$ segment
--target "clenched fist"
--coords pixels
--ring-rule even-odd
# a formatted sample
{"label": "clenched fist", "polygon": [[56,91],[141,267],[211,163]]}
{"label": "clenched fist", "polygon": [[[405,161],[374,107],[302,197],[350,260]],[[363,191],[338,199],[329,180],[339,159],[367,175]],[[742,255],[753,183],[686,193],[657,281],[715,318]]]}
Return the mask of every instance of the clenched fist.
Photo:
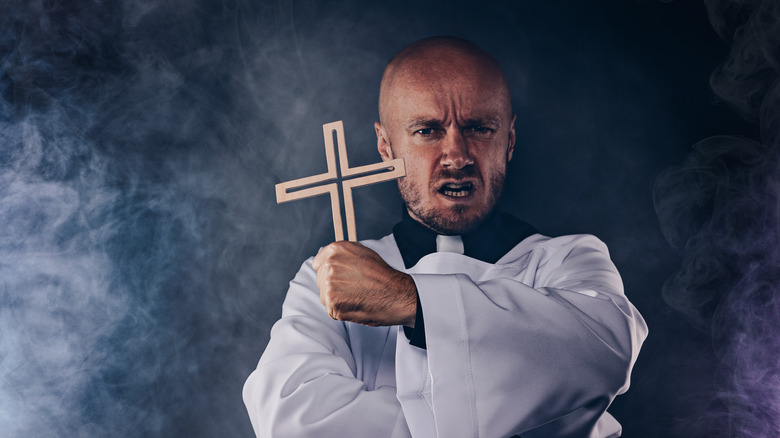
{"label": "clenched fist", "polygon": [[317,274],[317,284],[320,291],[321,301],[332,318],[343,321],[349,321],[370,326],[406,325],[413,328],[417,309],[416,287],[411,276],[392,268],[375,252],[359,243],[344,241],[339,241],[322,248],[313,261],[312,265]]}

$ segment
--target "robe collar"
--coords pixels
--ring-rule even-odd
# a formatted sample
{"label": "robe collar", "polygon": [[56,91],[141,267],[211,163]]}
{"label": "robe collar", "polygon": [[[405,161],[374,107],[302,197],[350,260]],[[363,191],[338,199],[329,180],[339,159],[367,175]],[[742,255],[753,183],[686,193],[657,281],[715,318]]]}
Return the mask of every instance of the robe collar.
{"label": "robe collar", "polygon": [[[525,238],[538,232],[530,225],[507,213],[494,211],[480,224],[473,230],[461,236],[464,246],[464,255],[493,264]],[[436,233],[429,229],[410,217],[405,207],[401,222],[395,225],[393,229],[393,234],[407,270],[415,265],[422,257],[436,251]]]}

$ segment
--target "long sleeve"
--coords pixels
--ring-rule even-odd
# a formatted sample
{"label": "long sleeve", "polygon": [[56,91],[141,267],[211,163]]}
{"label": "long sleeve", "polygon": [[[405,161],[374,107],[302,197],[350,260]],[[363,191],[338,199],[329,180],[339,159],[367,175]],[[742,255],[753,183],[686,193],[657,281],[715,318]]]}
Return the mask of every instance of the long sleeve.
{"label": "long sleeve", "polygon": [[[398,343],[396,376],[399,394],[413,434],[435,432],[439,437],[450,436],[496,437],[517,434],[524,436],[602,436],[605,424],[619,434],[619,426],[613,419],[597,424],[614,397],[628,388],[630,371],[647,332],[644,320],[624,296],[621,279],[609,257],[605,245],[595,237],[580,235],[552,239],[532,237],[519,246],[534,244],[531,251],[517,251],[518,259],[490,265],[455,254],[430,254],[411,270],[425,313],[427,353],[404,342]],[[410,372],[416,362],[427,363],[427,377]],[[428,419],[420,411],[428,411]]]}
{"label": "long sleeve", "polygon": [[[244,387],[243,395],[254,430],[258,437],[408,437],[409,433],[396,394],[396,388],[389,382],[381,382],[376,375],[384,348],[388,347],[392,358],[395,338],[388,338],[389,328],[354,327],[363,335],[361,339],[350,340],[347,324],[330,319],[321,304],[316,283],[316,274],[309,259],[302,267],[292,282],[283,306],[282,317],[272,328],[270,341],[255,370],[248,379]],[[353,348],[356,341],[368,347],[356,357]],[[385,341],[393,344],[385,347]]]}

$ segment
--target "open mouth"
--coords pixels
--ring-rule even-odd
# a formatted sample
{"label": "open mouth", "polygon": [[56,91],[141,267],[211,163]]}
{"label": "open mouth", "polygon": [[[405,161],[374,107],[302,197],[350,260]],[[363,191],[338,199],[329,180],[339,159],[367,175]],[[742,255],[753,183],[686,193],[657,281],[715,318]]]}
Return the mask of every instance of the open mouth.
{"label": "open mouth", "polygon": [[469,182],[463,182],[461,183],[447,183],[442,186],[439,190],[439,192],[446,196],[460,198],[470,195],[474,188],[473,183]]}

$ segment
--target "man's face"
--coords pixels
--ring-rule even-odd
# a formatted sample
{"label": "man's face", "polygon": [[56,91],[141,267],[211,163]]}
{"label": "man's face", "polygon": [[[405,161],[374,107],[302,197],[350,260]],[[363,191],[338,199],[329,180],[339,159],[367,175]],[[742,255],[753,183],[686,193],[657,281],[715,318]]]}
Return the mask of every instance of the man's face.
{"label": "man's face", "polygon": [[399,191],[411,217],[440,234],[461,234],[474,228],[492,211],[502,192],[508,162],[511,158],[515,139],[514,120],[506,89],[474,65],[474,70],[456,74],[405,74],[394,80],[382,111],[382,123],[376,123],[379,150],[383,159],[404,158],[407,176],[398,181]]}

